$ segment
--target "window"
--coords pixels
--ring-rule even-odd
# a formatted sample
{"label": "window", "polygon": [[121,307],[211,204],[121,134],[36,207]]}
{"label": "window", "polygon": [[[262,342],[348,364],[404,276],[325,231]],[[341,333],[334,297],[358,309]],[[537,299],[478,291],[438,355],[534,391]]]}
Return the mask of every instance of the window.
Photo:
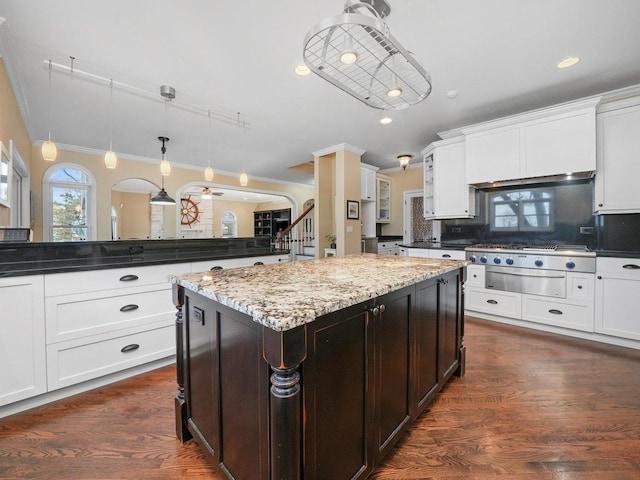
{"label": "window", "polygon": [[552,190],[536,189],[530,189],[505,192],[497,192],[490,195],[491,231],[552,231],[554,223],[553,213],[554,209],[554,198]]}
{"label": "window", "polygon": [[88,171],[77,165],[61,163],[52,167],[45,173],[43,189],[44,205],[44,232],[45,240],[57,242],[64,241],[81,241],[92,240],[96,239],[95,226],[95,181]]}
{"label": "window", "polygon": [[237,237],[237,220],[235,214],[230,211],[226,211],[222,216],[222,220],[221,224],[222,228],[222,237]]}

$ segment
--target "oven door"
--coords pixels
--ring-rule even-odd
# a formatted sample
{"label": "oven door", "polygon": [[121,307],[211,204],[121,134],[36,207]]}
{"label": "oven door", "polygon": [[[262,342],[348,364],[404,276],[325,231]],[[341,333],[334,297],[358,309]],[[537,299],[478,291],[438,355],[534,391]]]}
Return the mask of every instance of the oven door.
{"label": "oven door", "polygon": [[500,267],[487,266],[485,269],[485,287],[488,289],[500,290],[510,292],[552,297],[557,298],[565,298],[566,294],[566,273],[561,271],[543,270],[524,268]]}

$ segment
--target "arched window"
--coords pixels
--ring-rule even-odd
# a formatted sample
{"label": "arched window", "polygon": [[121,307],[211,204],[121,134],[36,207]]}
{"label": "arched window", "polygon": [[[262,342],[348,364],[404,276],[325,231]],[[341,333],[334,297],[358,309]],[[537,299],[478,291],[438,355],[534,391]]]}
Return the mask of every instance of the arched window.
{"label": "arched window", "polygon": [[81,166],[69,163],[60,163],[49,168],[45,173],[43,183],[43,233],[45,241],[84,241],[96,239],[96,214],[95,181],[92,175]]}
{"label": "arched window", "polygon": [[231,211],[227,211],[222,215],[221,219],[222,233],[222,237],[237,237],[237,219],[235,214]]}

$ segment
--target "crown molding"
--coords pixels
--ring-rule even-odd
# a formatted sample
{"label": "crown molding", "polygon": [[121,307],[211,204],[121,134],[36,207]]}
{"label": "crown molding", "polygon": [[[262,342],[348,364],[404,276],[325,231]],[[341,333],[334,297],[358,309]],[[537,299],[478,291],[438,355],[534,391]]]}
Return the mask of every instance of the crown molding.
{"label": "crown molding", "polygon": [[333,153],[340,151],[348,151],[356,154],[362,156],[366,151],[366,150],[356,147],[346,143],[342,143],[313,152],[312,153],[315,159],[316,158]]}

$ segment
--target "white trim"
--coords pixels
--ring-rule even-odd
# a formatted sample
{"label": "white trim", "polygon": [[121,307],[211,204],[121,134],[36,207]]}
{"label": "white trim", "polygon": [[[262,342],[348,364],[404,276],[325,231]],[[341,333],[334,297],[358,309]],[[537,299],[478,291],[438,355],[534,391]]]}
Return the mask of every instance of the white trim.
{"label": "white trim", "polygon": [[31,218],[31,204],[30,206],[31,197],[30,192],[31,178],[29,169],[22,158],[18,150],[14,141],[10,139],[10,155],[14,170],[20,175],[22,184],[21,193],[22,193],[21,198],[22,211],[20,212],[21,224],[13,226],[20,228],[30,228]]}
{"label": "white trim", "polygon": [[356,147],[346,143],[342,143],[336,145],[319,150],[312,152],[312,155],[316,158],[333,153],[340,151],[348,151],[357,154],[361,156],[366,152],[366,150]]}

